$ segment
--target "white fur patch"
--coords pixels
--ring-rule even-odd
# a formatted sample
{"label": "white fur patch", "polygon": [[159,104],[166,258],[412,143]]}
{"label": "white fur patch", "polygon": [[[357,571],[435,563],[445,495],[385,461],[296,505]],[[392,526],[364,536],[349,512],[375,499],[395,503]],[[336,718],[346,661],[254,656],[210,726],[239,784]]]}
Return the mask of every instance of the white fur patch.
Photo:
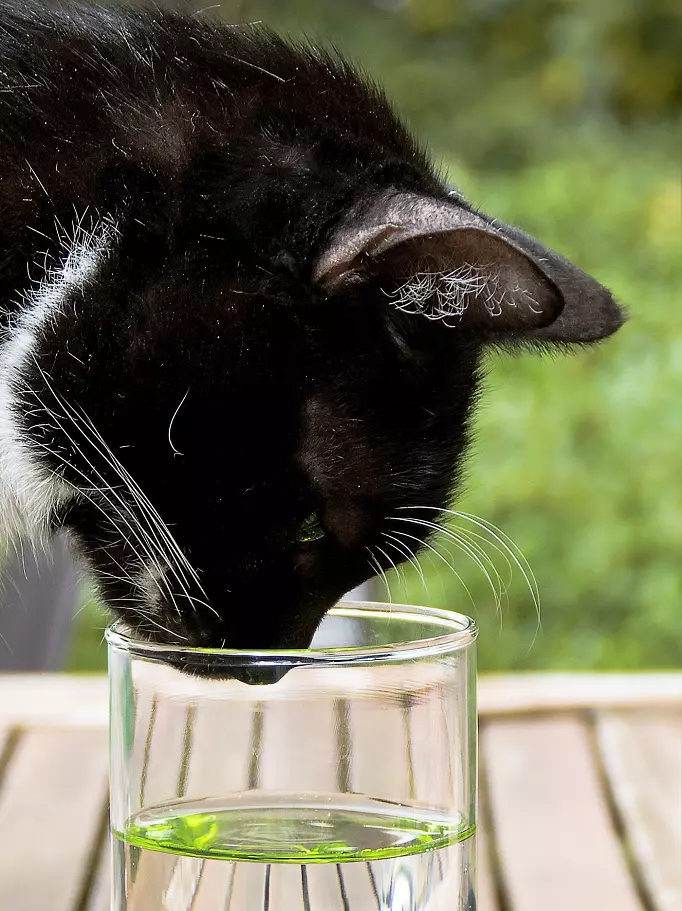
{"label": "white fur patch", "polygon": [[117,231],[112,221],[104,219],[98,222],[91,231],[85,230],[81,220],[73,226],[71,237],[59,236],[64,248],[64,255],[57,266],[45,269],[44,276],[37,286],[23,296],[21,307],[5,330],[0,345],[0,531],[9,537],[23,535],[40,540],[45,534],[50,516],[55,507],[73,495],[72,489],[46,469],[26,438],[17,419],[23,407],[22,396],[25,391],[25,371],[35,356],[40,337],[57,317],[73,292],[84,288],[96,275],[111,249]]}

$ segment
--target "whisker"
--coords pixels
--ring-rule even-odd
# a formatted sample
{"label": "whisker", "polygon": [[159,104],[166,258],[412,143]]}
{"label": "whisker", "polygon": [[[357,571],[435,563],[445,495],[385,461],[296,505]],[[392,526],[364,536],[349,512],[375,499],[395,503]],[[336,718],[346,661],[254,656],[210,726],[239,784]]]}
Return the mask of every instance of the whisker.
{"label": "whisker", "polygon": [[541,617],[541,602],[539,588],[536,577],[527,559],[519,547],[505,532],[493,523],[472,514],[440,507],[419,505],[410,507],[398,507],[406,510],[424,509],[462,519],[474,525],[494,540],[509,556],[512,562],[520,571],[531,595],[534,604],[537,620],[531,649],[542,628]]}
{"label": "whisker", "polygon": [[399,553],[402,553],[415,568],[421,580],[425,592],[428,596],[428,587],[424,573],[415,553],[406,545],[400,542],[398,538],[390,533],[384,532],[381,536],[394,542],[391,546],[397,549]]}
{"label": "whisker", "polygon": [[460,539],[452,531],[427,520],[410,517],[395,517],[396,521],[410,523],[425,527],[444,535],[454,543],[475,562],[477,566],[481,569],[489,584],[495,600],[496,608],[500,609],[501,606],[500,595],[489,572],[484,563],[468,544]]}
{"label": "whisker", "polygon": [[471,540],[466,530],[457,525],[456,530],[451,527],[447,530],[455,534],[458,540],[462,541],[475,552],[495,576],[495,580],[497,592],[498,609],[501,609],[501,602],[503,597],[508,604],[508,587],[504,582],[494,561],[487,551],[475,540]]}
{"label": "whisker", "polygon": [[[104,450],[94,447],[110,466],[121,476],[135,503],[139,506],[141,511],[161,553],[164,553],[163,544],[170,547],[176,558],[180,557],[182,562],[190,569],[190,575],[196,577],[195,581],[203,594],[205,594],[194,571],[172,536],[166,525],[133,479],[108,446],[85,413],[82,414],[87,420],[87,425],[96,436]],[[188,595],[187,580],[181,565],[179,568],[182,578],[178,574],[178,570],[172,559],[168,558],[167,562],[176,579],[181,586],[184,594]]]}
{"label": "whisker", "polygon": [[476,605],[473,597],[468,587],[461,576],[450,562],[431,544],[405,532],[396,532],[396,534],[413,540],[421,546],[425,547],[439,558],[450,570],[458,580],[466,592],[473,608],[476,609]]}
{"label": "whisker", "polygon": [[[540,611],[540,594],[536,577],[527,559],[519,547],[502,529],[490,522],[475,515],[449,509],[442,509],[440,511],[452,516],[461,518],[472,523],[490,534],[509,554],[516,566],[522,573],[536,604],[536,609]],[[438,509],[435,507],[416,507],[421,508]]]}
{"label": "whisker", "polygon": [[380,562],[373,553],[369,547],[366,547],[370,560],[370,566],[373,566],[378,572],[383,581],[385,587],[388,600],[389,603],[393,603],[393,600],[391,591],[387,576]]}
{"label": "whisker", "polygon": [[395,572],[398,579],[399,584],[402,585],[403,593],[406,586],[405,581],[404,574],[401,573],[398,566],[388,554],[380,547],[376,546],[376,550],[383,556],[384,556]]}
{"label": "whisker", "polygon": [[[125,532],[125,528],[138,544],[144,555],[157,571],[158,577],[148,571],[149,578],[162,595],[161,580],[179,616],[181,616],[179,608],[164,572],[145,541],[145,537],[151,541],[143,528],[136,522],[134,527],[128,516],[135,517],[130,508],[114,488],[107,484],[105,479],[88,458],[56,415],[41,400],[36,394],[37,399],[51,416],[53,421],[65,435],[77,454],[81,456],[103,482],[103,486],[94,490],[111,509],[115,517],[123,523],[123,528],[116,526],[118,532],[136,556],[142,566],[146,566],[145,561],[130,537]],[[76,488],[76,492],[101,512],[108,522],[113,523],[112,518],[95,498],[84,490]],[[45,443],[39,442],[38,445],[58,460],[66,463],[65,457],[51,449]],[[70,464],[71,470],[84,479],[89,480],[81,470]],[[107,490],[113,493],[116,502],[112,501],[106,494]],[[108,554],[109,558],[123,571],[123,567]],[[139,589],[139,582],[131,580],[133,586]]]}
{"label": "whisker", "polygon": [[186,400],[190,391],[189,387],[178,405],[171,418],[168,429],[168,441],[174,455],[185,455],[178,450],[173,444],[171,436],[173,424],[179,412]]}
{"label": "whisker", "polygon": [[[127,504],[116,494],[116,499],[118,503],[111,500],[105,493],[106,485],[104,489],[98,488],[96,493],[108,504],[115,516],[123,522],[124,528],[128,530],[141,549],[144,558],[129,536],[120,527],[116,528],[142,565],[146,566],[144,557],[152,564],[159,574],[159,578],[164,579],[168,593],[180,617],[180,612],[160,566],[139,535],[140,528],[134,528],[118,504],[120,504],[128,510]],[[72,444],[75,449],[98,476],[103,477],[71,437],[58,419],[54,416],[56,423]],[[95,499],[77,488],[77,493],[82,496],[100,511],[108,521],[112,523],[112,518]],[[38,445],[57,459],[65,461],[64,457],[53,451],[45,443],[39,442]],[[150,573],[149,577],[154,583],[162,595],[162,591],[159,580]],[[78,475],[86,479],[88,478],[82,471],[71,464],[70,468]]]}
{"label": "whisker", "polygon": [[[505,562],[507,566],[508,577],[504,584],[505,594],[513,582],[513,568],[506,551],[488,538],[461,525],[456,525],[457,533],[465,537],[473,547],[474,545],[472,539],[483,542],[489,547],[496,551]],[[485,551],[483,547],[479,545],[480,549],[490,559],[489,555]]]}
{"label": "whisker", "polygon": [[[143,492],[106,443],[86,413],[80,408],[81,415],[54,389],[49,379],[38,363],[37,365],[43,378],[54,399],[61,407],[65,415],[93,448],[120,477],[140,509],[149,529],[143,528],[129,506],[117,495],[117,500],[124,506],[127,512],[134,520],[138,532],[137,537],[143,549],[163,579],[169,595],[179,614],[180,612],[164,572],[150,551],[157,548],[165,558],[165,562],[193,607],[195,600],[198,604],[200,599],[193,599],[188,590],[188,581],[183,568],[186,568],[202,594],[206,595],[196,572],[180,549],[168,528]],[[77,451],[84,455],[81,449],[60,423],[61,428]],[[43,408],[56,420],[56,415],[36,396]],[[206,607],[219,617],[217,611],[207,602]],[[165,556],[162,540],[171,551]],[[103,477],[86,458],[99,477],[104,481]],[[140,539],[140,533],[147,542],[146,547]],[[100,445],[91,439],[93,435]],[[175,556],[175,560],[171,558],[171,554]]]}

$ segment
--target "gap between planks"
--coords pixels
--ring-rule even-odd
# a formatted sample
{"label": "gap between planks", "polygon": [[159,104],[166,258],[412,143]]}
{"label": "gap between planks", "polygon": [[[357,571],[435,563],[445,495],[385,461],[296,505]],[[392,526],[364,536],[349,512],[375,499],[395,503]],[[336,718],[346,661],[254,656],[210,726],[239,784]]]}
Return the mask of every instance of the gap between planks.
{"label": "gap between planks", "polygon": [[682,907],[682,712],[652,713],[637,711],[604,711],[596,713],[594,720],[595,737],[616,820],[623,833],[634,872],[648,906],[656,911],[679,911]]}
{"label": "gap between planks", "polygon": [[106,732],[79,729],[61,730],[52,728],[26,731],[20,735],[7,764],[0,789],[0,832],[11,836],[4,841],[0,853],[0,907],[20,911],[48,908],[52,911],[70,911],[81,906],[102,831],[102,815],[106,797],[107,767]]}
{"label": "gap between planks", "polygon": [[643,911],[611,818],[587,724],[580,716],[546,716],[487,720],[481,729],[482,757],[492,819],[503,907],[516,911]]}
{"label": "gap between planks", "polygon": [[[542,723],[548,717],[527,715],[559,708],[563,712],[586,708],[610,709],[633,706],[661,708],[666,705],[682,705],[682,674],[586,674],[533,674],[485,676],[479,680],[479,703],[485,726],[505,723],[499,716],[510,714],[521,716],[511,721],[529,724]],[[12,726],[40,725],[105,726],[107,719],[106,678],[59,675],[7,675],[0,676],[0,776],[3,770],[3,758],[8,768],[19,736]],[[106,876],[103,865],[95,879],[95,888],[83,911],[105,911],[108,886],[101,879]],[[479,911],[498,911],[497,903],[486,906],[483,890]],[[513,911],[531,911],[531,905],[509,904]],[[672,905],[658,902],[656,911],[667,911]],[[485,877],[485,852],[481,844],[481,867]],[[352,770],[344,767],[338,773],[347,779]],[[489,888],[489,903],[496,902],[495,892]],[[647,890],[655,892],[655,887],[647,882]],[[608,767],[610,781],[613,777],[612,765]],[[500,849],[504,855],[505,847],[503,843]]]}

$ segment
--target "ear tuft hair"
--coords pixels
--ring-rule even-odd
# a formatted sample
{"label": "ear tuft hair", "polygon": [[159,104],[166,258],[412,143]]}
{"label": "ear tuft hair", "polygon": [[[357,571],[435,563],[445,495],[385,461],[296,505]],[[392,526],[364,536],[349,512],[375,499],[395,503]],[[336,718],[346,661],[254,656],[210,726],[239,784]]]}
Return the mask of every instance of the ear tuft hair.
{"label": "ear tuft hair", "polygon": [[607,289],[532,238],[451,201],[392,192],[383,196],[367,209],[350,213],[338,227],[316,264],[312,279],[329,294],[337,294],[357,283],[376,282],[398,309],[484,336],[522,336],[562,343],[593,341],[611,334],[623,322],[623,316]]}

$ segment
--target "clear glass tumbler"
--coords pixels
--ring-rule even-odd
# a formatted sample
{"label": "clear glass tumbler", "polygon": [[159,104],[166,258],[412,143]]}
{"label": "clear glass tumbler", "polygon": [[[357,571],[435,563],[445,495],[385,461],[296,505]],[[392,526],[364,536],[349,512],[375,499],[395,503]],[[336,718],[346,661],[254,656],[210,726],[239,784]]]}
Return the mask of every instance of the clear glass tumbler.
{"label": "clear glass tumbler", "polygon": [[343,602],[329,612],[309,650],[273,652],[176,648],[136,641],[115,627],[108,631],[111,710],[111,820],[113,848],[112,911],[475,911],[475,831],[477,736],[475,682],[475,623],[462,615],[421,607]]}

